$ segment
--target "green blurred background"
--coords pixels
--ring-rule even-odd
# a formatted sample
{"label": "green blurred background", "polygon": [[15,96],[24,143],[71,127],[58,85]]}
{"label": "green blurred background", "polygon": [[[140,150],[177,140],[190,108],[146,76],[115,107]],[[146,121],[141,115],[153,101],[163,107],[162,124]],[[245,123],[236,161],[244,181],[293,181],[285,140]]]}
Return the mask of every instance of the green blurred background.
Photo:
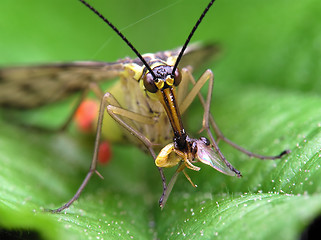
{"label": "green blurred background", "polygon": [[[207,236],[212,236],[213,227],[223,239],[236,239],[240,236],[250,239],[253,233],[265,238],[292,239],[321,211],[319,165],[320,136],[321,44],[321,5],[319,0],[275,0],[269,1],[247,0],[217,0],[191,41],[218,42],[223,50],[218,60],[209,63],[195,75],[199,76],[206,67],[212,69],[215,75],[213,112],[218,123],[226,135],[248,149],[265,154],[276,154],[289,147],[293,152],[286,161],[269,162],[249,161],[247,157],[222,144],[222,150],[228,158],[245,176],[241,179],[227,177],[204,167],[201,172],[190,175],[199,186],[195,191],[183,177],[178,180],[168,205],[168,210],[160,213],[157,203],[161,188],[157,172],[149,156],[132,147],[114,146],[114,161],[105,169],[101,169],[106,181],[94,178],[77,204],[72,207],[67,215],[44,215],[52,222],[46,225],[38,215],[29,214],[33,208],[58,206],[72,194],[86,172],[92,153],[92,139],[86,140],[70,133],[43,135],[2,123],[0,138],[1,199],[5,203],[1,209],[2,224],[22,228],[24,221],[19,221],[24,215],[29,221],[29,226],[43,233],[49,232],[50,239],[59,239],[53,229],[63,235],[71,233],[77,239],[84,237],[84,228],[93,231],[92,238],[101,230],[96,225],[101,212],[107,212],[103,219],[115,218],[122,219],[140,239],[149,239],[153,231],[161,239],[172,237],[170,230],[192,232],[204,228],[202,223],[185,226],[185,218],[190,210],[206,200],[208,212],[203,213]],[[135,56],[113,31],[78,1],[0,0],[0,66],[7,66],[62,61],[97,60],[111,62],[127,56]],[[191,29],[208,2],[204,0],[156,1],[95,0],[89,2],[119,28],[141,53],[172,49],[182,45]],[[242,192],[262,194],[277,193],[261,205],[254,201],[246,202],[251,206],[258,206],[254,211],[237,208],[237,201],[243,202]],[[200,129],[202,110],[196,102],[188,116],[188,131]],[[60,109],[36,116],[48,122],[64,119],[70,109],[66,107],[60,117]],[[231,214],[224,210],[215,216],[217,200],[235,212]],[[113,238],[118,239],[116,225]],[[61,220],[65,226],[56,225]],[[226,218],[225,225],[220,220]],[[234,227],[239,219],[240,225]]]}
{"label": "green blurred background", "polygon": [[[301,1],[258,1],[248,0],[244,1],[222,0],[216,2],[193,38],[191,42],[202,41],[208,42],[216,41],[222,44],[224,54],[213,70],[216,75],[216,84],[218,88],[226,83],[246,84],[255,81],[259,84],[266,85],[276,88],[296,89],[300,91],[319,91],[321,84],[317,77],[321,72],[320,59],[320,4],[317,0]],[[14,1],[2,0],[0,4],[2,11],[0,20],[1,40],[0,45],[1,65],[58,61],[93,60],[114,61],[120,58],[134,55],[113,31],[77,1],[26,1],[20,0]],[[124,32],[127,37],[137,48],[142,53],[171,49],[183,44],[186,37],[208,1],[201,0],[195,1],[173,1],[169,0],[155,1],[96,0],[90,2],[105,16]]]}

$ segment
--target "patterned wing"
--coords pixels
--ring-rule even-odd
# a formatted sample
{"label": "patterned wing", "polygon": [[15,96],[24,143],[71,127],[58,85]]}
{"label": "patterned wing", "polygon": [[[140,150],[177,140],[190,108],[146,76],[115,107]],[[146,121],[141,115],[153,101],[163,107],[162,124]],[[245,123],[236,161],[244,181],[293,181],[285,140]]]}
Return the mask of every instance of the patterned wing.
{"label": "patterned wing", "polygon": [[0,68],[0,107],[22,108],[33,108],[57,101],[69,96],[73,93],[81,90],[87,88],[90,82],[97,82],[118,77],[123,70],[123,64],[119,62],[115,63],[95,62],[73,62],[69,63],[59,63],[43,65],[22,67],[10,67]]}
{"label": "patterned wing", "polygon": [[[182,58],[179,64],[180,68],[191,66],[195,69],[197,69],[211,59],[217,57],[221,51],[221,50],[218,44],[208,44],[194,43],[189,45],[186,49]],[[166,62],[169,57],[177,58],[181,50],[181,47],[172,50],[162,51],[154,53],[148,53],[143,55],[144,58],[149,65],[154,64],[152,63],[160,61]],[[143,64],[139,58],[132,59],[128,58],[117,61],[125,64],[128,63],[135,63],[143,67]]]}
{"label": "patterned wing", "polygon": [[[118,77],[124,69],[125,63],[136,62],[142,64],[139,59],[135,59],[125,58],[115,63],[97,62],[82,62],[58,63],[34,66],[18,67],[10,67],[0,68],[0,107],[20,108],[22,109],[39,107],[65,98],[76,92],[87,88],[89,83],[94,82],[98,82]],[[190,66],[196,68],[218,52],[220,51],[217,45],[209,44],[211,45],[191,44],[186,50],[180,64],[181,67]],[[182,48],[178,48],[174,50],[159,52],[152,55],[162,60],[166,60],[170,56],[177,56]],[[149,58],[149,54],[143,56]],[[149,62],[150,59],[145,59]]]}

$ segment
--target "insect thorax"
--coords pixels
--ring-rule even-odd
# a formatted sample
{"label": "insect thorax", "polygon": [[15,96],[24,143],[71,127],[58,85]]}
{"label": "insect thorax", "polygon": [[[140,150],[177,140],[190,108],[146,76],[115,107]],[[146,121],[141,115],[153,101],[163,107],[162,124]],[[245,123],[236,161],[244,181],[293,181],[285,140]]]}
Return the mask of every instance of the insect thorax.
{"label": "insect thorax", "polygon": [[[132,62],[124,64],[125,69],[121,77],[120,83],[123,94],[123,107],[128,110],[142,115],[151,117],[155,119],[154,124],[147,124],[131,121],[131,124],[141,133],[148,138],[151,142],[162,145],[169,143],[172,139],[173,134],[172,129],[165,111],[163,107],[157,98],[144,89],[142,78],[146,72],[146,68],[141,64],[132,59]],[[156,58],[152,58],[153,54],[148,54],[143,56],[147,59],[150,64],[156,66],[160,64],[167,64],[167,62]],[[132,138],[137,144],[137,139],[134,138],[126,132],[126,136],[129,136],[130,141]]]}

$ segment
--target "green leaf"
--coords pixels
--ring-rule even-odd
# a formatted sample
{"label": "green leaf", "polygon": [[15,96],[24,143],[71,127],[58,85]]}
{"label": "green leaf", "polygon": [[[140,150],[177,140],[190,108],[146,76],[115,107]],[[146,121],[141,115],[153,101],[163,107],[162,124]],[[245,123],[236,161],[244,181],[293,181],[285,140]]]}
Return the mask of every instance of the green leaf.
{"label": "green leaf", "polygon": [[[73,196],[88,170],[93,150],[93,138],[81,135],[71,130],[61,133],[46,133],[19,126],[7,120],[18,116],[20,122],[39,122],[47,126],[58,126],[68,115],[70,104],[64,103],[18,114],[1,108],[0,131],[0,237],[12,234],[36,236],[40,239],[196,239],[200,238],[211,239],[297,239],[309,223],[321,213],[320,145],[321,141],[320,101],[321,51],[321,7],[318,0],[298,1],[283,0],[264,2],[252,0],[242,1],[216,1],[192,40],[217,41],[223,46],[220,59],[209,64],[215,75],[215,80],[212,112],[224,135],[249,150],[266,155],[275,155],[286,149],[292,149],[291,154],[277,161],[263,161],[251,159],[222,142],[220,146],[227,159],[242,172],[243,178],[226,176],[204,165],[200,172],[188,172],[198,188],[194,189],[184,177],[180,175],[164,211],[159,210],[158,202],[162,189],[159,175],[151,157],[132,146],[113,144],[113,159],[109,165],[98,169],[105,179],[94,176],[78,201],[63,213],[54,214],[43,211],[60,206]],[[0,60],[2,65],[25,63],[92,59],[110,61],[133,54],[116,35],[77,1],[32,2],[3,0],[0,4],[2,11],[0,18],[1,33]],[[124,28],[134,22],[124,33],[141,52],[151,52],[173,48],[181,45],[207,1],[198,2],[192,1],[159,1],[152,4],[148,1],[94,1],[92,4],[117,26]],[[196,133],[201,127],[203,110],[196,101],[184,119],[188,132]],[[171,175],[173,170],[166,170],[167,178]],[[146,21],[136,22],[149,15]]]}

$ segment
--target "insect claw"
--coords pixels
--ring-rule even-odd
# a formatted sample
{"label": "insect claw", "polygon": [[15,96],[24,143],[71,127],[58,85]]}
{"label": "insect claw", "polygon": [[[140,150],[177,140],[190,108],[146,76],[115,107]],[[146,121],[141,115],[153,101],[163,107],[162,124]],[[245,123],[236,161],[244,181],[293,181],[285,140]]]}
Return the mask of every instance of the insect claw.
{"label": "insect claw", "polygon": [[61,207],[56,209],[43,209],[44,212],[55,213],[59,213],[69,207],[65,207],[65,205]]}
{"label": "insect claw", "polygon": [[291,151],[290,149],[287,149],[283,151],[275,158],[282,158],[283,156],[288,154],[292,152]]}
{"label": "insect claw", "polygon": [[52,210],[54,209],[43,209],[44,213],[45,212],[55,213],[56,211],[56,209]]}
{"label": "insect claw", "polygon": [[240,171],[239,171],[235,169],[234,171],[236,174],[238,178],[239,178],[243,177]]}

